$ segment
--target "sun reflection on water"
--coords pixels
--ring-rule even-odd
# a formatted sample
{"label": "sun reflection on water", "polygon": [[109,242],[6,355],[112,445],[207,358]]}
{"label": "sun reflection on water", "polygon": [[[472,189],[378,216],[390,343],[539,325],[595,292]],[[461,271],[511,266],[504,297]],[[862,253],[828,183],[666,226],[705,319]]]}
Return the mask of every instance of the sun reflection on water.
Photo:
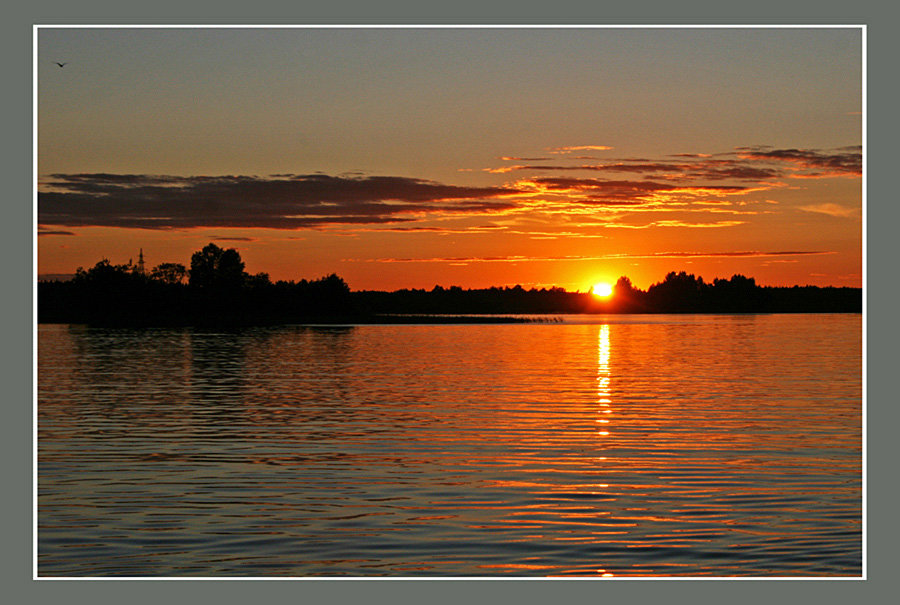
{"label": "sun reflection on water", "polygon": [[[600,414],[612,414],[611,406],[610,375],[610,349],[609,326],[607,323],[600,326],[598,334],[598,357],[597,380],[597,394]],[[609,424],[608,418],[601,418],[596,421],[600,424]],[[598,431],[602,435],[609,435],[608,431]]]}

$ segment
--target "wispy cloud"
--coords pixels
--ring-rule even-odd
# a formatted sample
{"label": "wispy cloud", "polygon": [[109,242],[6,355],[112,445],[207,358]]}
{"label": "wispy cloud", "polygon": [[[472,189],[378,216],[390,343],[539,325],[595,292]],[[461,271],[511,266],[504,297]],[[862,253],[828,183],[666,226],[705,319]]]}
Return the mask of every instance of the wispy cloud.
{"label": "wispy cloud", "polygon": [[739,148],[739,156],[746,159],[789,164],[796,169],[812,172],[795,174],[795,176],[819,177],[834,176],[859,176],[862,172],[862,146],[853,146],[843,147],[832,150],[810,149],[777,149],[763,146]]}
{"label": "wispy cloud", "polygon": [[[861,175],[862,165],[862,146],[848,146],[831,149],[777,149],[766,146],[748,146],[722,153],[678,153],[656,158],[629,158],[609,159],[601,163],[587,164],[560,163],[583,159],[596,159],[589,156],[568,157],[561,155],[555,164],[517,164],[486,168],[485,172],[501,174],[519,171],[628,173],[659,180],[691,181],[698,179],[761,182],[779,178],[820,178],[838,176],[853,177]],[[575,148],[557,148],[551,151],[559,155]],[[528,158],[510,158],[503,159],[524,161]]]}
{"label": "wispy cloud", "polygon": [[843,206],[833,203],[824,203],[820,204],[810,205],[798,207],[799,209],[808,212],[819,213],[829,215],[835,217],[848,217],[855,216],[859,213],[857,209]]}
{"label": "wispy cloud", "polygon": [[[378,226],[366,227],[353,227],[353,233],[393,233],[416,234],[426,233],[437,235],[486,235],[495,234],[499,231],[505,231],[507,227],[497,226],[482,226],[451,228],[447,227],[421,226],[388,226],[382,227]],[[331,229],[328,233],[339,233],[335,229]]]}
{"label": "wispy cloud", "polygon": [[688,163],[621,163],[566,165],[514,165],[483,169],[487,172],[500,174],[518,171],[543,172],[602,172],[639,174],[656,178],[687,181],[693,179],[758,181],[776,178],[784,175],[783,171],[773,168],[749,166],[733,160],[707,160],[702,162]]}
{"label": "wispy cloud", "polygon": [[604,151],[613,149],[613,147],[604,145],[583,145],[579,146],[566,146],[550,148],[547,150],[551,153],[558,154],[564,154],[579,151]]}
{"label": "wispy cloud", "polygon": [[506,156],[499,158],[504,161],[543,161],[551,159],[547,157],[524,157]]}
{"label": "wispy cloud", "polygon": [[605,239],[610,236],[596,233],[587,233],[568,230],[554,231],[541,230],[513,229],[507,226],[493,225],[453,228],[445,227],[421,226],[353,227],[351,231],[344,232],[340,229],[332,229],[328,232],[333,234],[386,233],[420,234],[425,233],[433,235],[457,235],[524,236],[533,239]]}
{"label": "wispy cloud", "polygon": [[387,263],[481,263],[508,263],[531,262],[570,261],[598,260],[605,257],[563,256],[547,256],[541,257],[518,255],[502,255],[504,256],[466,257],[441,257],[419,258],[390,258],[358,259],[343,259],[344,262]]}
{"label": "wispy cloud", "polygon": [[570,239],[605,239],[609,236],[597,234],[566,231],[559,232],[547,231],[524,231],[513,230],[506,232],[513,234],[526,235],[533,239],[557,239],[561,238]]}
{"label": "wispy cloud", "polygon": [[365,259],[344,258],[343,262],[384,263],[518,263],[527,262],[592,261],[622,259],[686,258],[717,258],[721,257],[734,258],[740,257],[747,258],[822,255],[835,254],[831,251],[743,251],[721,252],[673,251],[648,254],[611,254],[586,256],[582,255],[554,256],[526,256],[522,255],[451,257],[395,258],[390,257]]}
{"label": "wispy cloud", "polygon": [[826,255],[836,254],[832,251],[738,251],[734,252],[662,252],[649,255],[625,255],[629,258],[705,258],[728,257],[770,257],[793,256]]}
{"label": "wispy cloud", "polygon": [[573,203],[593,205],[638,204],[642,203],[671,201],[674,195],[688,196],[713,194],[722,195],[738,194],[751,190],[749,186],[735,185],[713,185],[699,184],[693,185],[657,182],[646,180],[614,180],[593,178],[539,177],[530,179],[517,181],[514,186],[518,191],[540,194],[566,194]]}
{"label": "wispy cloud", "polygon": [[731,227],[746,224],[746,221],[719,221],[711,223],[704,223],[690,222],[675,220],[660,220],[649,223],[638,225],[615,223],[606,224],[605,227],[612,228],[644,229],[655,227],[669,227],[692,228],[716,228]]}

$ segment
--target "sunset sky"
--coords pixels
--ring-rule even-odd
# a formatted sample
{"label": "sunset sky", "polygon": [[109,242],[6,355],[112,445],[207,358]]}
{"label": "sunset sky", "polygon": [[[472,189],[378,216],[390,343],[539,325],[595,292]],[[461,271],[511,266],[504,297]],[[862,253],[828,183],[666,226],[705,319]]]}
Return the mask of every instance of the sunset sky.
{"label": "sunset sky", "polygon": [[249,273],[266,272],[275,280],[341,275],[353,289],[512,286],[585,289],[627,274],[640,289],[662,280],[667,272],[684,270],[709,280],[741,273],[764,285],[862,286],[862,31],[858,28],[574,28],[249,29],[39,28],[37,38],[38,274],[68,274],[105,258],[121,264],[143,252],[148,268],[167,261],[189,264],[190,254],[210,242],[238,249]]}

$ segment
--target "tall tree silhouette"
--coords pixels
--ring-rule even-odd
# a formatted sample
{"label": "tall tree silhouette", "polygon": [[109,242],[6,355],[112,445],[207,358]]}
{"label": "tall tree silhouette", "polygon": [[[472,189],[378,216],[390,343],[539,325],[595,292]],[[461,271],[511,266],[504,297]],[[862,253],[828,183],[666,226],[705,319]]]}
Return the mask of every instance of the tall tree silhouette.
{"label": "tall tree silhouette", "polygon": [[201,250],[193,254],[191,258],[191,267],[189,273],[189,285],[203,289],[234,290],[243,285],[245,279],[244,264],[237,250],[232,248],[224,250],[211,242]]}
{"label": "tall tree silhouette", "polygon": [[612,301],[616,310],[620,312],[634,312],[642,308],[641,297],[643,293],[635,288],[630,279],[626,276],[621,276],[617,281],[613,289]]}

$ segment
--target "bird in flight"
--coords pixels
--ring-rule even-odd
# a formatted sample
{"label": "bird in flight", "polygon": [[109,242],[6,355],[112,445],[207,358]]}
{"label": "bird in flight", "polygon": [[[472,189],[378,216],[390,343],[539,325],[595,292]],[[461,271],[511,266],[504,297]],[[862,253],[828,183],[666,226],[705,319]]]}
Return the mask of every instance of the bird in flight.
{"label": "bird in flight", "polygon": [[61,68],[68,64],[68,62],[53,62]]}

